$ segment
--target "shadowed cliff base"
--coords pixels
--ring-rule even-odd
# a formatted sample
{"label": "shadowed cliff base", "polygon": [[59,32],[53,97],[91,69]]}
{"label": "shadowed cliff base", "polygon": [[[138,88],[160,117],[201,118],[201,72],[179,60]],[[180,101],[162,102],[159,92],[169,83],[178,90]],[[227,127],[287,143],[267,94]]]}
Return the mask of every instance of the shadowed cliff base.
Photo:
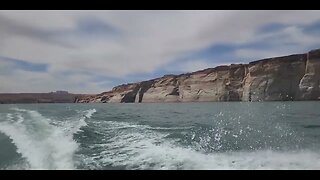
{"label": "shadowed cliff base", "polygon": [[146,81],[121,85],[115,87],[110,91],[95,95],[89,95],[76,98],[75,103],[112,103],[110,102],[123,103],[168,102],[199,102],[222,101],[289,101],[316,100],[320,100],[320,92],[319,88],[320,82],[320,49],[316,49],[304,54],[296,54],[287,56],[270,58],[251,62],[248,64],[232,64],[228,66],[220,66],[189,73],[177,75],[166,75],[162,77]]}

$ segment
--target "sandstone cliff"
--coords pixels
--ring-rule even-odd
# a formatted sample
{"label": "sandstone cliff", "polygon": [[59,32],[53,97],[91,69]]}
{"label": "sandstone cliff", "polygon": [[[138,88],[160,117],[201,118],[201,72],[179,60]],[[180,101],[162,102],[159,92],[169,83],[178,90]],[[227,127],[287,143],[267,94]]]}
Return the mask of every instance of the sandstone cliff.
{"label": "sandstone cliff", "polygon": [[255,61],[248,64],[232,64],[229,66],[220,66],[186,74],[176,75],[168,75],[158,78],[146,81],[118,86],[113,88],[111,91],[95,95],[78,98],[76,102],[80,103],[99,102],[103,103],[116,102],[120,103],[163,102],[188,102],[221,101],[274,101],[297,100],[320,100],[320,49],[316,49],[304,54],[299,54],[281,57],[272,58]]}

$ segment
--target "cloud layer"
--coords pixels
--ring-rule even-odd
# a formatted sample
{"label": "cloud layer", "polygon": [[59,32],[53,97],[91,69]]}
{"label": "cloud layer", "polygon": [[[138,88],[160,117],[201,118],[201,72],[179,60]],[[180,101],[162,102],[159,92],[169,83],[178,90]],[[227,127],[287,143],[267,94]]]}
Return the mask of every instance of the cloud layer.
{"label": "cloud layer", "polygon": [[0,11],[0,77],[1,83],[0,92],[47,92],[60,89],[78,93],[97,93],[108,90],[115,85],[132,81],[137,81],[168,73],[181,73],[228,63],[244,63],[255,59],[303,52],[311,48],[320,48],[320,11]]}

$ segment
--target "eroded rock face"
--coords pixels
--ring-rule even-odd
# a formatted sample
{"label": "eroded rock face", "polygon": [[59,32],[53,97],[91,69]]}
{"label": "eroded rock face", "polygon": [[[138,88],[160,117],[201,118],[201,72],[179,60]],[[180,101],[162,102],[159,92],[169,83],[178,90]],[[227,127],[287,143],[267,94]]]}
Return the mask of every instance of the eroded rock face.
{"label": "eroded rock face", "polygon": [[301,93],[300,99],[311,100],[316,100],[320,98],[320,86],[319,88],[320,82],[320,50],[313,50],[315,51],[310,51],[307,55],[308,60],[306,63],[305,69],[305,73],[299,84],[299,88]]}
{"label": "eroded rock face", "polygon": [[107,103],[111,102],[126,103],[134,102],[138,103],[145,102],[193,102],[216,101],[263,101],[306,100],[316,100],[320,99],[320,49],[309,52],[305,54],[299,54],[281,57],[271,58],[252,62],[248,64],[232,64],[229,66],[220,66],[186,74],[176,75],[168,75],[155,79],[136,83],[117,86],[110,91],[93,96],[83,97],[76,101],[85,103],[92,102],[98,102]]}
{"label": "eroded rock face", "polygon": [[267,59],[249,63],[248,70],[244,84],[243,101],[262,101],[285,100],[298,100],[300,95],[299,88],[300,79],[301,80],[305,73],[306,55],[302,54],[303,55],[294,55],[283,57]]}
{"label": "eroded rock face", "polygon": [[180,97],[181,101],[185,102],[194,101],[239,101],[242,96],[242,83],[245,73],[245,69],[246,65],[240,65],[221,66],[214,68],[196,72],[191,74],[187,76],[183,76],[180,80],[179,90],[181,94]]}

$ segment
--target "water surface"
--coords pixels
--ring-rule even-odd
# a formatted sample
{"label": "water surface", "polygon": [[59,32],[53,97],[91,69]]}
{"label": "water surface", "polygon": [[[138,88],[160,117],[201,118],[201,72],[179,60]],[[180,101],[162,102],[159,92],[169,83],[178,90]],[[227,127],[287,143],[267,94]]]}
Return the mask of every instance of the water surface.
{"label": "water surface", "polygon": [[320,169],[320,102],[257,102],[253,103],[237,102],[220,102],[214,103],[116,104],[48,104],[0,105],[0,169]]}

